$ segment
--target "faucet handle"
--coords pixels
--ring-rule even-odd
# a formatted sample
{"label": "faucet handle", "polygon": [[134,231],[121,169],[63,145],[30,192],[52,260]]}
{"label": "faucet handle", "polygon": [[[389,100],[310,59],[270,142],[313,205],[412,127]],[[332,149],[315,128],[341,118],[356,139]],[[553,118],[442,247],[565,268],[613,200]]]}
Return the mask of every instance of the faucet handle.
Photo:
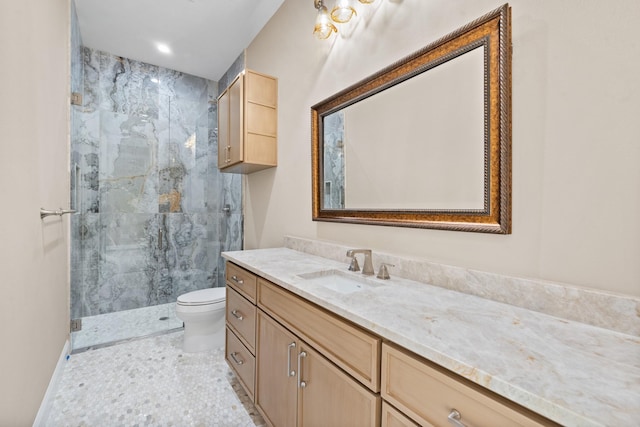
{"label": "faucet handle", "polygon": [[357,259],[354,254],[349,255],[349,254],[346,256],[351,256],[351,260],[350,264],[348,268],[349,271],[353,271],[355,272],[360,271],[360,268]]}
{"label": "faucet handle", "polygon": [[387,263],[381,263],[379,270],[379,271],[376,277],[380,279],[386,280],[390,279],[390,277],[387,266],[388,267],[395,267],[395,265]]}

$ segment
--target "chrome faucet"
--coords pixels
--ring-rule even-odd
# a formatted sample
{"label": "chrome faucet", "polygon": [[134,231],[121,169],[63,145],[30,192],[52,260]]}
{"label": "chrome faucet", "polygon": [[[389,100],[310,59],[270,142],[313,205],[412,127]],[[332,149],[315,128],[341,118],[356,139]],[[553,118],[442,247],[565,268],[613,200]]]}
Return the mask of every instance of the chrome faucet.
{"label": "chrome faucet", "polygon": [[372,251],[369,249],[351,249],[347,251],[346,256],[352,258],[349,268],[350,271],[359,271],[359,266],[355,255],[359,253],[364,254],[364,263],[362,271],[362,275],[374,275],[374,270],[372,260]]}

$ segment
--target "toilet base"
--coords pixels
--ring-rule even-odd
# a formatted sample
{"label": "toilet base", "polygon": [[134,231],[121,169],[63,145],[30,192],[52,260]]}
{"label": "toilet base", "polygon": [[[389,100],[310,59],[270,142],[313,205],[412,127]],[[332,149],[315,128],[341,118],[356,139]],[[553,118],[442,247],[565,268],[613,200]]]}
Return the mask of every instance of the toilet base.
{"label": "toilet base", "polygon": [[195,324],[191,324],[185,323],[184,328],[183,347],[183,351],[187,353],[192,353],[209,351],[224,347],[224,342],[225,336],[224,325],[219,325],[217,321],[209,325]]}

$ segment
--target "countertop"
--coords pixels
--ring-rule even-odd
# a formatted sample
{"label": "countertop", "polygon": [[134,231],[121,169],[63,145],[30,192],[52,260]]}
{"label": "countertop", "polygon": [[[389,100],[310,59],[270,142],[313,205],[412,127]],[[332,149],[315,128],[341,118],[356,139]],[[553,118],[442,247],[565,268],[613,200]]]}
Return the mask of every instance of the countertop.
{"label": "countertop", "polygon": [[338,292],[304,279],[300,275],[331,269],[347,271],[346,264],[286,248],[223,252],[224,258],[401,346],[537,413],[565,426],[640,426],[640,338],[528,310],[466,294],[392,276],[390,280],[367,278],[377,285],[349,294]]}

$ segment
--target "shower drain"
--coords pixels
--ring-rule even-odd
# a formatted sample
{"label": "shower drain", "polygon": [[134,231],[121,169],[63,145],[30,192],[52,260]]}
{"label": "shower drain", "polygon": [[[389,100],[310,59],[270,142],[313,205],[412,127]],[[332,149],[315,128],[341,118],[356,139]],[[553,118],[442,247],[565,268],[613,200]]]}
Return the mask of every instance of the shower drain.
{"label": "shower drain", "polygon": [[167,316],[163,316],[159,318],[159,320],[164,321],[164,320],[168,320],[170,318]]}

